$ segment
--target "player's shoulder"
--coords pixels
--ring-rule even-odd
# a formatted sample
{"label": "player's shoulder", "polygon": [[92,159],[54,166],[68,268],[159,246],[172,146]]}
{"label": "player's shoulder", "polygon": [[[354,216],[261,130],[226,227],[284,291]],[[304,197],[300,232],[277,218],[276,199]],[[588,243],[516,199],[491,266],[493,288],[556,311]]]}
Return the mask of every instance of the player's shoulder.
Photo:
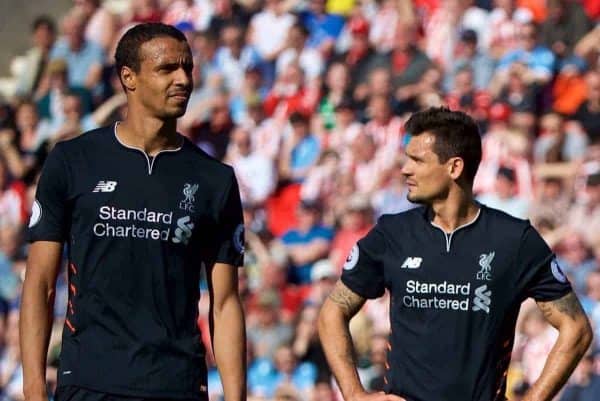
{"label": "player's shoulder", "polygon": [[194,144],[187,138],[183,137],[184,143],[182,146],[182,150],[187,160],[194,165],[203,171],[217,178],[226,178],[234,175],[234,170],[230,165],[226,164],[215,158]]}
{"label": "player's shoulder", "polygon": [[397,213],[389,214],[384,214],[379,217],[378,223],[385,224],[392,224],[398,222],[418,221],[423,219],[427,212],[426,208],[423,206],[419,206],[414,208]]}
{"label": "player's shoulder", "polygon": [[498,229],[503,229],[510,230],[511,232],[524,230],[531,226],[530,221],[526,219],[522,219],[511,215],[501,210],[490,207],[480,203],[480,205],[482,216],[490,226],[495,227]]}
{"label": "player's shoulder", "polygon": [[419,226],[427,222],[427,208],[420,206],[415,208],[392,214],[384,214],[379,217],[377,221],[376,227],[383,231],[385,231],[398,234],[402,232],[406,232],[406,227],[409,227],[418,229]]}
{"label": "player's shoulder", "polygon": [[62,151],[71,151],[79,148],[83,148],[91,146],[97,146],[111,142],[111,136],[113,133],[113,126],[106,126],[85,132],[73,138],[58,142],[54,147]]}

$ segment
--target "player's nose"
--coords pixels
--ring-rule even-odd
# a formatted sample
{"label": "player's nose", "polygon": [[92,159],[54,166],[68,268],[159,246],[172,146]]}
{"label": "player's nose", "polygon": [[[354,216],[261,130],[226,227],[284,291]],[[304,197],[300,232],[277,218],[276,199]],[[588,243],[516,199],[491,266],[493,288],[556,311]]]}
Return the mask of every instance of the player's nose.
{"label": "player's nose", "polygon": [[174,79],[174,83],[178,86],[186,87],[187,88],[191,87],[192,79],[191,74],[182,67],[179,67],[174,73],[175,75]]}

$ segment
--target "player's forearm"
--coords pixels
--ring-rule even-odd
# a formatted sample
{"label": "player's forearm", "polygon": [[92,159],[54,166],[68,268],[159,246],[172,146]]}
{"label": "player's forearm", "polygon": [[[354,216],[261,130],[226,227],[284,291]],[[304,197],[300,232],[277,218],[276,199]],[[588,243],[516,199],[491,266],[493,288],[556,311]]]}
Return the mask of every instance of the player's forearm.
{"label": "player's forearm", "polygon": [[360,381],[356,368],[354,356],[355,353],[349,329],[349,319],[343,313],[340,308],[328,299],[323,306],[320,313],[318,323],[318,329],[319,335],[327,360],[345,400],[353,400],[357,395],[364,394],[365,390]]}
{"label": "player's forearm", "polygon": [[561,329],[559,336],[546,361],[541,375],[526,395],[523,401],[549,401],[554,397],[566,382],[591,343],[592,337],[592,333],[587,320],[575,322],[567,328]]}
{"label": "player's forearm", "polygon": [[24,381],[23,389],[26,399],[46,398],[46,380],[45,376],[48,345],[52,322],[54,298],[54,288],[43,281],[27,277],[24,282],[20,317],[20,345],[22,358]]}
{"label": "player's forearm", "polygon": [[225,401],[245,401],[246,397],[246,341],[244,316],[242,306],[239,297],[237,293],[228,297],[220,307],[216,307],[213,311],[213,345],[215,357],[218,369],[220,373],[224,391]]}

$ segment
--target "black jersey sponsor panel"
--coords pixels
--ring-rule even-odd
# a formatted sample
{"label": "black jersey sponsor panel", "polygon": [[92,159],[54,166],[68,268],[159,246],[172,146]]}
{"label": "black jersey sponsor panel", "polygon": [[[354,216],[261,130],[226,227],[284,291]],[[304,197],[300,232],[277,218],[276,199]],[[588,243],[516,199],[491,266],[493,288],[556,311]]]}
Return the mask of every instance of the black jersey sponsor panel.
{"label": "black jersey sponsor panel", "polygon": [[429,210],[421,208],[380,219],[375,228],[357,244],[358,257],[348,256],[351,269],[343,271],[342,280],[350,289],[367,298],[379,296],[386,287],[390,291],[391,349],[389,356],[390,369],[387,373],[388,391],[402,396],[411,401],[487,401],[504,399],[507,372],[513,343],[515,324],[520,304],[525,296],[533,296],[537,299],[555,299],[570,291],[570,286],[552,266],[553,254],[527,221],[515,219],[501,212],[482,205],[476,219],[449,233],[432,224]]}
{"label": "black jersey sponsor panel", "polygon": [[41,217],[29,230],[29,241],[67,239],[69,264],[69,299],[58,378],[59,386],[73,385],[111,393],[136,396],[174,398],[206,398],[206,371],[203,347],[197,325],[200,271],[216,261],[236,265],[242,263],[243,247],[242,213],[233,170],[210,157],[186,140],[179,149],[160,153],[152,158],[119,142],[112,127],[86,133],[75,139],[57,145],[44,168],[36,196],[41,206]]}

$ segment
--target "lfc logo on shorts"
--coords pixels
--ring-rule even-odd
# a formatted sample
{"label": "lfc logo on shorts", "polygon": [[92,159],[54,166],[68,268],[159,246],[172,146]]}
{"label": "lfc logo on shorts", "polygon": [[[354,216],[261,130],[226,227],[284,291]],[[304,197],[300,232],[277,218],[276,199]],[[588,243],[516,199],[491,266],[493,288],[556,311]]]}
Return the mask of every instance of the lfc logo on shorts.
{"label": "lfc logo on shorts", "polygon": [[491,271],[492,267],[491,264],[495,256],[495,252],[491,252],[487,254],[481,254],[479,258],[479,265],[481,266],[481,270],[478,271],[476,276],[477,280],[483,280],[490,281],[492,278]]}
{"label": "lfc logo on shorts", "polygon": [[185,211],[194,212],[195,194],[199,188],[199,184],[193,184],[186,183],[183,188],[183,193],[185,197],[179,204],[179,208]]}

